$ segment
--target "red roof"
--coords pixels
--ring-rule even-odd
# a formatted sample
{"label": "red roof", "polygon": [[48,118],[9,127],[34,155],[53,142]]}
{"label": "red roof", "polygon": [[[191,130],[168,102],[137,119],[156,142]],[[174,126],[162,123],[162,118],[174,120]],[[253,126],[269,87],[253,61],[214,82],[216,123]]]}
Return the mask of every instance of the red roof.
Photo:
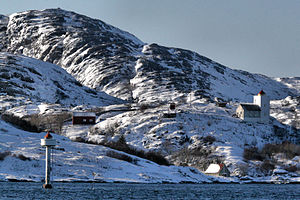
{"label": "red roof", "polygon": [[52,134],[51,136],[50,132],[46,132],[48,133],[43,137],[46,139],[51,139],[52,138]]}
{"label": "red roof", "polygon": [[221,163],[219,165],[221,170],[224,166],[225,165]]}
{"label": "red roof", "polygon": [[262,90],[257,94],[262,95],[267,94]]}

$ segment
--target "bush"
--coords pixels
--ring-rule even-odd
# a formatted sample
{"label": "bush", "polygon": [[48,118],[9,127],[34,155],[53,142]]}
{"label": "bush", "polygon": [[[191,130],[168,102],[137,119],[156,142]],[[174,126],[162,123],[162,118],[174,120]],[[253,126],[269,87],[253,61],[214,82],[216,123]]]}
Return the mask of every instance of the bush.
{"label": "bush", "polygon": [[0,161],[3,161],[5,158],[6,157],[12,153],[10,151],[6,151],[4,152],[0,152]]}
{"label": "bush", "polygon": [[295,144],[293,144],[289,142],[284,142],[281,144],[268,144],[264,145],[263,150],[262,148],[262,153],[267,156],[271,157],[273,154],[282,153],[288,158],[286,159],[291,159],[295,157],[296,156],[300,156],[300,146]]}
{"label": "bush", "polygon": [[157,152],[151,151],[147,152],[146,151],[144,158],[152,161],[158,164],[163,165],[169,166],[170,165],[168,161],[163,157],[165,156],[163,156]]}
{"label": "bush", "polygon": [[257,147],[251,147],[249,148],[245,148],[243,154],[243,158],[247,160],[260,160],[260,161],[264,160],[264,156],[259,152]]}
{"label": "bush", "polygon": [[114,142],[103,143],[102,145],[130,154],[152,161],[160,165],[164,165],[168,166],[170,165],[168,161],[160,154],[152,151],[146,152],[142,150],[138,150],[132,147],[126,143],[126,140],[124,136],[122,135],[119,139],[118,141]]}
{"label": "bush", "polygon": [[265,161],[260,165],[262,166],[260,166],[263,171],[267,173],[270,173],[271,170],[274,170],[275,166],[274,164],[269,161]]}
{"label": "bush", "polygon": [[171,156],[171,160],[177,165],[182,166],[189,166],[197,168],[201,170],[206,170],[210,163],[220,163],[224,161],[223,158],[212,154],[214,150],[210,147],[206,147],[198,146],[197,148],[193,148],[193,149],[186,147],[185,147],[180,150],[176,152]]}
{"label": "bush", "polygon": [[261,161],[265,159],[266,158],[270,158],[275,154],[282,153],[288,158],[286,159],[291,159],[295,157],[296,156],[300,156],[300,146],[289,142],[284,142],[281,144],[265,144],[262,150],[260,151],[256,148],[258,147],[252,147],[244,149],[244,155],[243,155],[246,160],[259,160]]}
{"label": "bush", "polygon": [[21,80],[29,83],[34,83],[34,80],[30,77],[23,77],[22,75]]}
{"label": "bush", "polygon": [[211,135],[207,136],[203,138],[203,142],[206,143],[211,144],[216,141],[216,138],[213,136],[209,136]]}
{"label": "bush", "polygon": [[19,117],[9,113],[4,112],[1,116],[3,120],[12,124],[13,124],[26,131],[33,132],[40,132],[39,128],[36,126],[31,124],[29,121]]}
{"label": "bush", "polygon": [[285,167],[285,170],[289,172],[296,172],[298,170],[297,166],[293,165],[291,166],[289,166]]}
{"label": "bush", "polygon": [[141,112],[143,112],[150,107],[148,104],[144,103],[142,103],[139,108]]}
{"label": "bush", "polygon": [[2,161],[8,156],[12,155],[12,156],[24,161],[28,160],[30,161],[31,159],[30,158],[25,156],[22,154],[11,154],[11,153],[10,151],[6,151],[4,152],[0,152],[0,161]]}
{"label": "bush", "polygon": [[121,160],[126,161],[130,163],[137,164],[137,159],[133,159],[133,158],[127,155],[113,151],[109,151],[105,154],[108,156],[112,158],[115,158]]}
{"label": "bush", "polygon": [[28,161],[26,160],[31,161],[31,159],[30,158],[25,156],[22,154],[13,154],[12,156],[17,158],[23,161]]}

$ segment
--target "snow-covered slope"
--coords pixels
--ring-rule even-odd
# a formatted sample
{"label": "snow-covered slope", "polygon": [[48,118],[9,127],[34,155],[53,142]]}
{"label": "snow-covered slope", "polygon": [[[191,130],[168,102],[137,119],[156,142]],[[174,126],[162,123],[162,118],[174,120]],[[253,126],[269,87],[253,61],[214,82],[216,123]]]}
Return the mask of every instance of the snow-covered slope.
{"label": "snow-covered slope", "polygon": [[299,119],[300,113],[300,96],[296,97],[293,97],[289,96],[284,99],[280,100],[272,101],[271,105],[272,107],[271,111],[271,115],[279,121],[285,124],[291,125],[291,129],[300,129],[300,117]]}
{"label": "snow-covered slope", "polygon": [[300,77],[286,77],[284,78],[276,78],[275,80],[281,83],[286,85],[289,88],[291,88],[298,91],[298,95],[300,92]]}
{"label": "snow-covered slope", "polygon": [[59,65],[64,68],[79,81],[86,86],[104,91],[113,96],[128,100],[143,101],[156,101],[185,100],[187,96],[192,95],[209,98],[217,96],[227,100],[250,101],[249,96],[263,89],[269,94],[272,99],[282,99],[289,95],[294,95],[298,92],[282,83],[262,75],[248,73],[244,71],[232,70],[194,52],[182,49],[165,47],[155,44],[147,45],[128,33],[98,20],[60,9],[49,9],[41,11],[29,11],[10,15],[8,20],[3,16],[2,25],[7,23],[7,27],[2,28],[6,35],[3,39],[2,51],[7,51],[16,54],[22,54]]}
{"label": "snow-covered slope", "polygon": [[156,101],[174,101],[189,100],[190,96],[205,97],[209,99],[216,97],[222,98],[228,101],[243,101],[247,102],[252,101],[252,96],[262,89],[269,95],[271,99],[280,99],[290,95],[300,95],[299,91],[294,89],[263,75],[257,74],[252,74],[245,71],[233,70],[227,67],[221,65],[209,59],[190,51],[176,48],[169,48],[160,46],[155,44],[145,45],[142,52],[144,55],[139,58],[135,67],[136,75],[131,81],[133,88],[133,97],[141,101],[147,101],[151,100]]}
{"label": "snow-covered slope", "polygon": [[[122,101],[108,95],[103,92],[99,92],[81,85],[81,84],[63,69],[56,65],[31,58],[23,56],[19,56],[7,53],[0,53],[0,83],[1,87],[0,90],[2,97],[7,95],[17,97],[23,97],[27,100],[51,103],[58,103],[66,105],[71,105],[75,106],[84,104],[97,106],[114,104],[122,102]],[[2,98],[3,101],[6,100]]]}
{"label": "snow-covered slope", "polygon": [[[169,166],[161,166],[149,161],[136,157],[132,156],[134,163],[123,161],[107,156],[107,152],[114,151],[106,147],[88,144],[72,142],[67,138],[54,134],[53,136],[57,141],[57,145],[53,152],[52,181],[83,181],[126,182],[154,183],[171,182],[175,183],[186,182],[192,182],[197,183],[210,182],[214,179],[204,175],[198,171],[192,168]],[[0,181],[14,180],[35,181],[43,181],[44,177],[45,161],[45,149],[41,147],[40,140],[44,137],[45,133],[30,133],[19,130],[0,120]],[[126,153],[119,152],[121,155]]]}
{"label": "snow-covered slope", "polygon": [[[127,142],[139,149],[153,149],[161,152],[167,156],[174,155],[173,161],[179,165],[180,161],[176,156],[179,151],[187,147],[191,150],[200,148],[197,155],[196,153],[192,159],[187,159],[183,161],[184,165],[195,166],[204,171],[207,166],[207,162],[215,162],[214,158],[218,157],[228,166],[232,174],[239,175],[241,165],[248,165],[244,161],[243,154],[244,148],[255,146],[261,148],[266,144],[280,143],[283,141],[299,141],[299,131],[296,129],[290,129],[291,124],[287,123],[287,126],[282,125],[276,118],[271,119],[270,124],[250,123],[246,123],[239,119],[232,117],[238,105],[237,103],[230,104],[225,108],[220,108],[212,103],[206,103],[196,100],[188,104],[177,105],[177,113],[175,118],[165,118],[164,114],[170,112],[167,105],[154,108],[150,108],[143,111],[137,111],[125,112],[106,119],[100,115],[103,120],[93,128],[86,131],[85,140],[95,143],[105,143],[106,140],[117,140],[121,135],[125,136]],[[204,142],[206,137],[214,137],[216,141],[211,144]],[[277,128],[281,128],[283,132],[274,131]],[[187,157],[190,152],[188,152],[184,155]],[[283,112],[281,117],[286,116]],[[212,153],[204,154],[209,151]],[[276,111],[279,113],[283,111]]]}

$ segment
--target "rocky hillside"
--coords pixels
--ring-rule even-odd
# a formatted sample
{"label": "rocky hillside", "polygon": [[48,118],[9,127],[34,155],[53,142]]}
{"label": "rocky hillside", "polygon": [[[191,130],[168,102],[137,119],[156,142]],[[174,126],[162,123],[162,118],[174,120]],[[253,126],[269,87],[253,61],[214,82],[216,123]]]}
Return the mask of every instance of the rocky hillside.
{"label": "rocky hillside", "polygon": [[41,11],[30,11],[14,14],[8,18],[3,16],[0,19],[2,39],[0,49],[16,54],[21,54],[56,64],[62,67],[84,85],[98,90],[102,90],[113,96],[128,100],[133,100],[137,102],[148,101],[185,101],[192,96],[210,98],[217,96],[226,100],[249,101],[249,96],[263,89],[274,99],[280,99],[290,95],[294,95],[296,91],[277,81],[262,75],[248,73],[244,71],[232,70],[194,52],[182,49],[165,47],[155,44],[147,45],[132,35],[101,21],[71,12],[58,9],[50,9]]}
{"label": "rocky hillside", "polygon": [[59,65],[64,68],[78,80],[83,84],[92,88],[102,89],[114,95],[126,99],[130,99],[130,91],[128,91],[129,79],[133,73],[132,71],[135,60],[134,56],[142,46],[143,43],[133,36],[126,32],[122,31],[99,20],[92,19],[75,13],[57,9],[51,9],[42,11],[31,11],[10,15],[6,30],[7,43],[3,48],[4,51],[8,51],[17,54],[22,54]]}
{"label": "rocky hillside", "polygon": [[[58,103],[67,106],[73,106],[85,104],[87,105],[102,106],[113,104],[117,104],[123,101],[108,95],[103,92],[99,92],[82,85],[62,68],[56,65],[31,58],[23,56],[19,56],[7,53],[0,53],[0,96],[23,97],[23,101],[27,101],[51,103]],[[2,106],[4,101],[12,101],[1,97],[1,104]]]}

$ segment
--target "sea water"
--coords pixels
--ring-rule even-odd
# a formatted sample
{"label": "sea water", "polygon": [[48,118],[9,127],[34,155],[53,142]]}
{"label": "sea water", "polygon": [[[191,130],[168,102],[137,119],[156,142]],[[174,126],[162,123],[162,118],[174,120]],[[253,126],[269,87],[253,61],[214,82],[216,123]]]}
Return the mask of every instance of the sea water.
{"label": "sea water", "polygon": [[179,199],[242,199],[295,199],[300,199],[300,184],[282,184],[278,185],[270,184],[139,184],[117,183],[53,183],[53,189],[42,189],[42,183],[14,182],[0,182],[0,199],[20,199],[24,200],[29,199],[59,199],[66,200],[70,199],[74,200],[81,199],[168,199],[172,200]]}

